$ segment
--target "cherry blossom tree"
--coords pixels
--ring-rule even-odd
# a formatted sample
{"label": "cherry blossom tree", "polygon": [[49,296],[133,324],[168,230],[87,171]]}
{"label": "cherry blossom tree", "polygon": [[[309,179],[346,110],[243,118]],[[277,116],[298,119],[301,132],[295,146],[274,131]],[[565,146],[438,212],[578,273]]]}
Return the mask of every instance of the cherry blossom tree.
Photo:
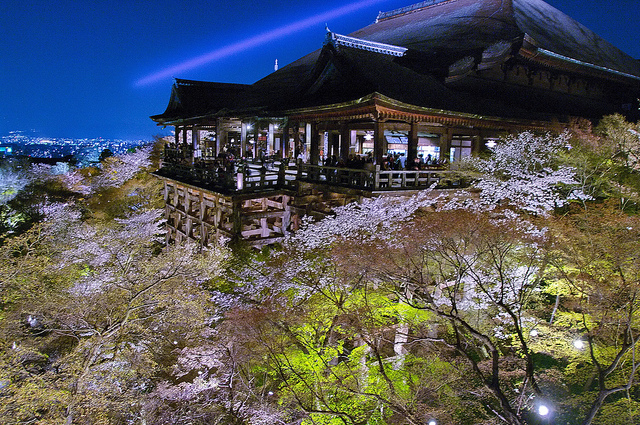
{"label": "cherry blossom tree", "polygon": [[556,136],[550,134],[536,135],[530,132],[523,132],[516,135],[507,136],[496,145],[488,158],[479,158],[473,157],[468,160],[466,166],[480,173],[475,186],[481,190],[480,197],[487,204],[511,205],[518,209],[531,214],[547,215],[556,209],[565,206],[570,199],[583,200],[591,199],[579,188],[575,168],[564,164],[560,159],[563,153],[571,149],[568,131]]}
{"label": "cherry blossom tree", "polygon": [[100,171],[92,180],[92,186],[93,190],[105,189],[112,187],[119,187],[131,179],[146,168],[152,165],[151,156],[153,148],[150,144],[139,148],[132,152],[128,152],[124,154],[108,157],[102,162]]}
{"label": "cherry blossom tree", "polygon": [[24,171],[21,171],[8,165],[3,165],[0,169],[0,205],[3,205],[15,197],[18,193],[21,190],[29,183],[29,179]]}

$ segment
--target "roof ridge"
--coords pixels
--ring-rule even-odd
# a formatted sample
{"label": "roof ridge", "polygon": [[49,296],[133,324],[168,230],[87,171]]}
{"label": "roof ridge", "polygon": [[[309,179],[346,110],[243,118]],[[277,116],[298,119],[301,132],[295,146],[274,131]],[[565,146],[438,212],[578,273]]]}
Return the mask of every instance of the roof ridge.
{"label": "roof ridge", "polygon": [[341,46],[348,47],[375,52],[377,53],[400,57],[409,49],[403,47],[394,45],[371,41],[348,36],[342,35],[329,31],[328,30],[324,45],[331,44],[335,47]]}
{"label": "roof ridge", "polygon": [[386,12],[380,11],[376,19],[376,23],[382,20],[390,19],[397,16],[417,11],[444,3],[453,2],[458,0],[428,0]]}

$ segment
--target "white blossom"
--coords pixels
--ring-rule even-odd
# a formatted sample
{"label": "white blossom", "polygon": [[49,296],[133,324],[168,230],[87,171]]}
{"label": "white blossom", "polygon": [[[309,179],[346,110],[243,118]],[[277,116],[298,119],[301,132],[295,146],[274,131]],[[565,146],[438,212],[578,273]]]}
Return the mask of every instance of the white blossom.
{"label": "white blossom", "polygon": [[31,181],[25,172],[9,167],[0,167],[0,205],[4,204],[14,199],[23,188]]}
{"label": "white blossom", "polygon": [[570,147],[568,142],[569,136],[567,132],[555,137],[549,134],[537,136],[529,132],[524,132],[514,136],[508,136],[492,150],[492,154],[489,159],[470,158],[466,164],[478,170],[482,174],[475,186],[481,190],[480,197],[487,204],[511,205],[525,212],[540,215],[547,215],[555,209],[564,206],[569,199],[577,199],[586,200],[591,198],[578,189],[579,182],[574,168],[561,165],[558,160],[559,155]]}
{"label": "white blossom", "polygon": [[141,171],[151,165],[150,154],[151,156],[152,146],[143,146],[135,150],[135,151],[107,158],[103,163],[101,172],[93,180],[92,185],[95,190],[113,187],[119,187],[132,178]]}

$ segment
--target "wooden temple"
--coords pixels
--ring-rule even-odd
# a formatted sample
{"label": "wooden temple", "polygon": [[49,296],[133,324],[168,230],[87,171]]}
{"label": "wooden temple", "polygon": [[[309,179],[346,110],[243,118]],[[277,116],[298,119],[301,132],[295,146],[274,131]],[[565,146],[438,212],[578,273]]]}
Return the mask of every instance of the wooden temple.
{"label": "wooden temple", "polygon": [[447,178],[447,170],[463,157],[481,152],[503,135],[524,130],[544,130],[578,117],[596,120],[607,114],[620,113],[634,121],[639,118],[640,63],[563,13],[540,0],[429,0],[378,15],[375,23],[345,36],[327,30],[323,47],[250,85],[176,79],[166,112],[150,117],[161,126],[175,127],[175,140],[167,145],[161,169],[155,174],[165,181],[166,212],[171,239],[194,238],[205,244],[220,236],[245,239],[258,246],[273,242],[296,227],[301,215],[326,213],[334,206],[383,192],[420,190],[439,182],[444,186],[456,185]]}

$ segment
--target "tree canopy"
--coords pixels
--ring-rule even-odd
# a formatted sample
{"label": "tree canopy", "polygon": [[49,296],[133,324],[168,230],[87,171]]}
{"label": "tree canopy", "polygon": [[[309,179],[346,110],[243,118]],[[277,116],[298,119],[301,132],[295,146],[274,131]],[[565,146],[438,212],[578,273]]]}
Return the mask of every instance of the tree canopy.
{"label": "tree canopy", "polygon": [[221,240],[202,250],[194,243],[165,244],[159,183],[147,173],[154,168],[152,147],[120,156],[105,157],[99,168],[86,169],[39,167],[3,168],[0,283],[0,416],[9,423],[128,424],[159,423],[186,424],[410,425],[425,424],[634,424],[640,422],[640,358],[637,353],[640,330],[640,218],[638,212],[640,128],[616,116],[605,117],[594,130],[583,122],[555,134],[524,133],[501,139],[491,155],[470,160],[461,170],[474,185],[468,190],[424,191],[412,196],[383,196],[340,207],[322,221],[304,220],[300,229],[263,251],[227,247]]}

